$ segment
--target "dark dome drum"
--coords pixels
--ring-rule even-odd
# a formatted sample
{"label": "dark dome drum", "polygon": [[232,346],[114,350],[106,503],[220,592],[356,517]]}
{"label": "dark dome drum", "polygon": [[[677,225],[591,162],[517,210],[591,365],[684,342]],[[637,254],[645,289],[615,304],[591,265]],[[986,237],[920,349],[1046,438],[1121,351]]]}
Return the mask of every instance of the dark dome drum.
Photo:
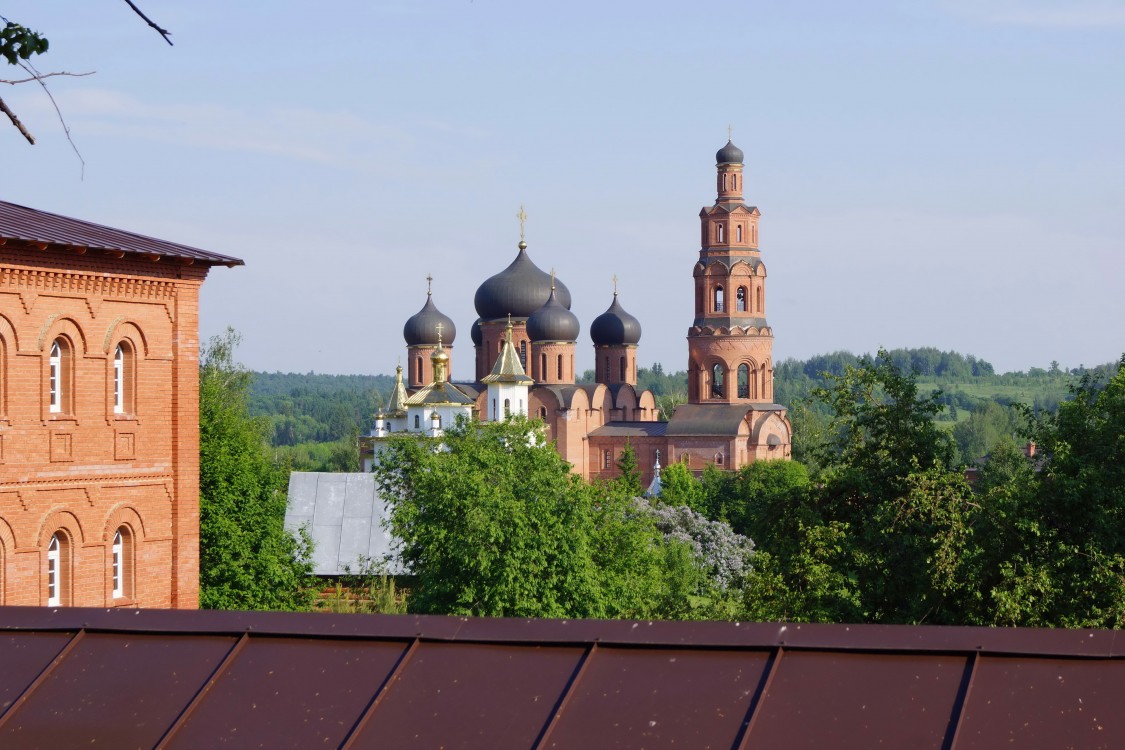
{"label": "dark dome drum", "polygon": [[641,326],[638,320],[622,308],[615,293],[613,301],[610,307],[593,321],[590,331],[593,342],[596,346],[632,345],[638,344],[641,337]]}
{"label": "dark dome drum", "polygon": [[[526,244],[521,242],[519,253],[514,261],[503,271],[487,279],[478,289],[475,295],[474,304],[479,317],[485,321],[500,319],[510,315],[514,318],[527,318],[546,303],[551,294],[552,280],[550,275],[537,267],[526,254]],[[557,301],[565,308],[570,309],[571,295],[566,286],[556,279],[554,283]]]}
{"label": "dark dome drum", "polygon": [[453,344],[456,336],[456,329],[452,319],[440,312],[433,303],[432,296],[428,295],[426,303],[420,311],[408,319],[404,325],[403,334],[407,346],[433,346],[438,344],[438,324],[442,325],[440,336],[443,346],[449,346]]}
{"label": "dark dome drum", "polygon": [[730,163],[735,164],[743,164],[744,152],[736,146],[728,139],[728,143],[716,153],[716,164]]}
{"label": "dark dome drum", "polygon": [[554,289],[551,293],[546,303],[528,317],[526,327],[528,335],[532,342],[576,342],[580,329],[580,325],[576,316],[558,302],[557,294],[558,290]]}

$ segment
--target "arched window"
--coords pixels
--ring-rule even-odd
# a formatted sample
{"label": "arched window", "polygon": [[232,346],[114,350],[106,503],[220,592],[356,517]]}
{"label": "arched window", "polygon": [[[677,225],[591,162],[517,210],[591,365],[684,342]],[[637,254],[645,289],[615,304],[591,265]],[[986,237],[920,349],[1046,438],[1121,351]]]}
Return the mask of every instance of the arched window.
{"label": "arched window", "polygon": [[747,292],[745,287],[739,286],[736,292],[736,311],[741,312],[745,312],[747,309]]}
{"label": "arched window", "polygon": [[132,595],[133,551],[132,534],[126,526],[119,527],[114,536],[111,547],[111,560],[112,598],[123,598]]}
{"label": "arched window", "polygon": [[725,192],[728,188],[727,184],[728,182],[728,175],[724,173],[722,177],[722,188]]}
{"label": "arched window", "polygon": [[723,453],[716,453],[714,457],[714,462],[716,466],[723,466]]}
{"label": "arched window", "polygon": [[414,428],[416,429],[420,429],[420,415],[416,414],[414,416]]}
{"label": "arched window", "polygon": [[504,415],[505,419],[509,418],[511,413],[510,404],[510,399],[505,398],[504,401]]}
{"label": "arched window", "polygon": [[724,226],[721,224],[716,224],[716,233],[717,241],[720,243],[724,242]]}
{"label": "arched window", "polygon": [[612,450],[603,450],[603,469],[608,469],[612,468]]}
{"label": "arched window", "polygon": [[67,371],[69,367],[69,348],[65,339],[59,338],[52,343],[49,359],[49,412],[54,413],[64,413],[68,411],[70,384]]}
{"label": "arched window", "polygon": [[557,376],[560,381],[564,379],[563,368],[563,355],[559,354],[557,357]]}
{"label": "arched window", "polygon": [[538,413],[540,419],[546,420],[547,416],[547,411],[546,407],[540,407]]}
{"label": "arched window", "polygon": [[527,363],[527,340],[521,340],[520,343],[520,353],[519,353],[521,365],[526,369]]}
{"label": "arched window", "polygon": [[123,341],[116,346],[113,365],[113,410],[115,414],[135,414],[135,359],[134,350],[130,342]]}
{"label": "arched window", "polygon": [[421,382],[423,375],[423,364],[421,356],[417,356],[415,364],[415,382]]}
{"label": "arched window", "polygon": [[738,398],[750,398],[750,388],[749,384],[750,380],[749,366],[744,363],[739,365],[737,373]]}
{"label": "arched window", "polygon": [[759,313],[763,311],[763,301],[762,303],[763,290],[760,285],[756,290],[756,309]]}
{"label": "arched window", "polygon": [[712,368],[712,379],[711,398],[720,399],[724,397],[724,369],[721,364],[717,363]]}
{"label": "arched window", "polygon": [[69,603],[69,571],[68,567],[69,541],[63,532],[57,532],[51,537],[47,552],[47,606],[61,606]]}
{"label": "arched window", "polygon": [[717,286],[714,290],[713,309],[714,307],[714,312],[724,312],[724,290],[722,286]]}
{"label": "arched window", "polygon": [[539,375],[541,380],[546,378],[547,366],[546,354],[541,352],[540,371]]}
{"label": "arched window", "polygon": [[743,238],[743,226],[740,224],[736,226],[736,238],[738,242],[742,242]]}

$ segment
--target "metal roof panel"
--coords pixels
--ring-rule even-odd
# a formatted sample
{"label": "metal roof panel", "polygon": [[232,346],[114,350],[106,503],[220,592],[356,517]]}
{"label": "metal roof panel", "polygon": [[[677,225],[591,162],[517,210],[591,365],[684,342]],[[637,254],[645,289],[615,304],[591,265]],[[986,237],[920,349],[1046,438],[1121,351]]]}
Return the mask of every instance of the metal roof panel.
{"label": "metal roof panel", "polygon": [[242,260],[184,245],[22,206],[0,200],[0,237],[10,239],[166,257],[181,258],[208,264],[232,266],[245,264]]}

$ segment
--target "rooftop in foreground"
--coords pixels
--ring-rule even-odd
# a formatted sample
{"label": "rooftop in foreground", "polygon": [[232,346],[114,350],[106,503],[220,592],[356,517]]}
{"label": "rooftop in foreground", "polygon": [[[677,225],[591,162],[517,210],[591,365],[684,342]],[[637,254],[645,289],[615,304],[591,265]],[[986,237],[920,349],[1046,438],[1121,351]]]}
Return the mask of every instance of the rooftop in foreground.
{"label": "rooftop in foreground", "polygon": [[163,258],[177,259],[181,262],[229,266],[244,265],[243,260],[195,248],[7,202],[0,200],[0,245],[13,240],[43,249],[54,246],[85,252],[90,250],[134,255],[156,260]]}
{"label": "rooftop in foreground", "polygon": [[547,621],[442,617],[20,608],[0,608],[0,743],[11,746],[210,747],[228,741],[272,747],[478,747],[501,748],[607,747],[774,748],[873,747],[952,748],[1125,746],[1125,644],[1112,631],[629,621]]}

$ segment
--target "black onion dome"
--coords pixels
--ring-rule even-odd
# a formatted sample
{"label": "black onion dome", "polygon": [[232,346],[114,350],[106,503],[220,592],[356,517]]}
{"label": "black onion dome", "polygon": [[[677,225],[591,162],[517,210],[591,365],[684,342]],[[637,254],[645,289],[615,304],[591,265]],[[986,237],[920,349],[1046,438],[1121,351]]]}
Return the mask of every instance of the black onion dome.
{"label": "black onion dome", "polygon": [[456,329],[452,319],[440,312],[433,303],[432,296],[428,294],[426,303],[421,310],[406,321],[403,331],[403,336],[408,346],[423,346],[436,345],[438,341],[437,325],[441,323],[441,338],[443,346],[453,345],[456,334]]}
{"label": "black onion dome", "polygon": [[622,308],[615,293],[613,301],[607,311],[595,318],[590,329],[591,338],[596,346],[628,345],[635,345],[639,343],[641,336],[641,326],[638,320]]}
{"label": "black onion dome", "polygon": [[558,301],[556,289],[552,290],[546,303],[527,318],[526,329],[531,342],[555,341],[568,342],[576,342],[580,329],[578,318]]}
{"label": "black onion dome", "polygon": [[721,164],[726,163],[743,164],[744,152],[736,146],[729,140],[727,144],[716,153],[716,163]]}
{"label": "black onion dome", "polygon": [[482,345],[483,341],[483,336],[481,328],[481,320],[477,319],[472,325],[470,333],[473,344],[478,347]]}
{"label": "black onion dome", "polygon": [[[537,267],[526,254],[526,244],[521,242],[519,253],[514,261],[504,270],[486,280],[476,291],[474,302],[477,313],[482,320],[492,320],[506,318],[509,314],[514,318],[527,318],[546,303],[551,293],[552,281],[551,276]],[[571,296],[566,286],[555,280],[557,301],[568,310],[571,305]]]}

